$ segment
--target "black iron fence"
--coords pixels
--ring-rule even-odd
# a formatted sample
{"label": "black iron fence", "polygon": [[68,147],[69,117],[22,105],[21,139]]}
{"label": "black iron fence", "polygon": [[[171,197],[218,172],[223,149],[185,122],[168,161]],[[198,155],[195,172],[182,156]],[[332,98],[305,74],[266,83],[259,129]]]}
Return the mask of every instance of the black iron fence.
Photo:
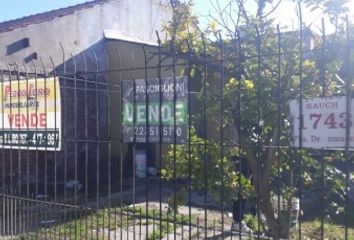
{"label": "black iron fence", "polygon": [[354,219],[352,133],[351,113],[352,109],[353,51],[352,27],[348,24],[333,34],[315,34],[301,27],[300,31],[282,32],[278,29],[244,29],[225,41],[220,37],[214,41],[191,34],[185,39],[176,38],[163,45],[159,41],[157,46],[132,44],[127,48],[119,42],[108,44],[107,60],[99,60],[94,52],[87,52],[67,59],[63,50],[63,62],[58,64],[49,57],[50,71],[44,60],[23,65],[16,63],[3,66],[1,70],[1,198],[1,239],[241,239],[354,239]]}

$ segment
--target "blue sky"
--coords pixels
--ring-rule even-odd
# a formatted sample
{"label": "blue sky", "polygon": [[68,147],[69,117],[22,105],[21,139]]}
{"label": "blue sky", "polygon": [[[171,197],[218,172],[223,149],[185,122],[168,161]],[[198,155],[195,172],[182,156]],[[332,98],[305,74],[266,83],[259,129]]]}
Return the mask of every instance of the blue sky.
{"label": "blue sky", "polygon": [[1,0],[0,17],[0,22],[6,21],[26,16],[51,10],[69,6],[85,2],[89,0]]}

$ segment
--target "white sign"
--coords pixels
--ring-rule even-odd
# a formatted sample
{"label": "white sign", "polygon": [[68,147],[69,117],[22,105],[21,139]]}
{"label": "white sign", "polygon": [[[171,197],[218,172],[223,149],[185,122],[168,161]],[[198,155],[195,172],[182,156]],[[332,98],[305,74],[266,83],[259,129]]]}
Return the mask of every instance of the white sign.
{"label": "white sign", "polygon": [[[292,100],[290,103],[290,115],[292,123],[291,145],[295,147],[299,147],[300,131],[300,127],[302,132],[302,146],[305,148],[322,149],[343,150],[346,145],[346,131],[347,117],[350,113],[354,113],[354,103],[352,99],[351,110],[349,114],[346,111],[346,99],[345,95],[340,97],[303,99],[302,106],[303,123],[300,125],[300,109],[298,100]],[[350,136],[350,147],[354,147],[354,127],[349,118]]]}
{"label": "white sign", "polygon": [[37,150],[59,151],[61,146],[60,142],[61,136],[61,108],[59,80],[54,78],[36,78],[38,79],[18,80],[13,80],[4,82],[0,84],[0,148],[24,149]]}

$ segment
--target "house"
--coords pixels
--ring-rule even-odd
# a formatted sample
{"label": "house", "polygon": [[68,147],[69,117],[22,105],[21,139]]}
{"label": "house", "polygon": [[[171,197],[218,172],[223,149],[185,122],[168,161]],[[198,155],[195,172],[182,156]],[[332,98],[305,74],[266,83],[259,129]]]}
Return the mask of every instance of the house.
{"label": "house", "polygon": [[[60,113],[57,126],[61,135],[58,146],[50,151],[45,146],[41,149],[35,146],[29,147],[25,145],[19,150],[17,146],[7,147],[3,146],[0,163],[4,175],[5,186],[11,186],[14,181],[19,190],[26,188],[36,188],[37,193],[47,193],[49,184],[65,186],[65,181],[78,180],[83,183],[90,182],[90,190],[97,190],[96,180],[100,179],[101,188],[107,189],[108,178],[107,173],[122,166],[132,169],[133,164],[126,151],[121,149],[120,100],[121,96],[120,83],[122,79],[144,78],[145,74],[142,70],[131,70],[139,66],[144,66],[144,54],[148,55],[149,61],[157,61],[153,56],[156,52],[157,40],[156,30],[163,38],[163,24],[170,20],[172,16],[171,3],[166,0],[96,0],[81,4],[0,23],[0,67],[2,81],[7,82],[30,79],[41,79],[48,74],[58,76],[60,87],[60,98],[55,108],[61,107],[61,111],[55,114],[55,120]],[[125,71],[116,71],[123,68],[132,69]],[[155,71],[149,70],[149,74],[153,75]],[[112,173],[112,178],[119,176]],[[22,113],[23,119],[27,115]],[[10,131],[15,130],[17,124]],[[22,130],[18,124],[18,131]],[[152,156],[155,150],[151,149]]]}

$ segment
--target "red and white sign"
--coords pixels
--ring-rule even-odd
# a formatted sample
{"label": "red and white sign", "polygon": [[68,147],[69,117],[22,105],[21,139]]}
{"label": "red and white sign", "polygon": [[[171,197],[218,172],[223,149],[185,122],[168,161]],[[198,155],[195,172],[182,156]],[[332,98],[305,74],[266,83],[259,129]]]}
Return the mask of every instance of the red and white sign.
{"label": "red and white sign", "polygon": [[59,80],[54,78],[38,78],[34,79],[29,79],[5,81],[0,84],[0,148],[23,149],[45,151],[60,151],[61,147],[61,104]]}
{"label": "red and white sign", "polygon": [[290,103],[290,115],[292,123],[291,145],[294,147],[299,147],[300,131],[302,132],[302,147],[307,148],[341,150],[345,148],[346,144],[346,138],[347,118],[349,115],[349,123],[350,133],[349,146],[354,148],[354,127],[351,118],[351,114],[354,113],[354,104],[352,99],[351,109],[347,114],[346,107],[346,99],[345,95],[340,97],[330,97],[324,98],[302,99],[302,108],[303,124],[300,123],[300,111],[299,100],[292,100]]}

